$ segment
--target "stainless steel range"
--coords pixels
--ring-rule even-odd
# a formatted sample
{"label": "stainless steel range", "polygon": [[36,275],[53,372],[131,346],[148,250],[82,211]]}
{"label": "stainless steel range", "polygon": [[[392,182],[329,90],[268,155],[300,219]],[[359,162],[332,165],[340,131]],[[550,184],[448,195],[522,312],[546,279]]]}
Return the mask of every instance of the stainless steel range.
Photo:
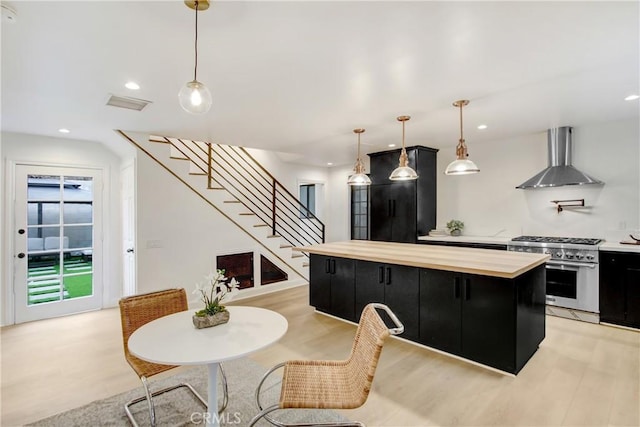
{"label": "stainless steel range", "polygon": [[521,236],[512,239],[507,246],[509,251],[540,253],[548,254],[552,257],[546,264],[546,291],[547,313],[559,316],[597,323],[599,322],[599,279],[598,246],[603,240],[596,238],[574,238],[530,236]]}

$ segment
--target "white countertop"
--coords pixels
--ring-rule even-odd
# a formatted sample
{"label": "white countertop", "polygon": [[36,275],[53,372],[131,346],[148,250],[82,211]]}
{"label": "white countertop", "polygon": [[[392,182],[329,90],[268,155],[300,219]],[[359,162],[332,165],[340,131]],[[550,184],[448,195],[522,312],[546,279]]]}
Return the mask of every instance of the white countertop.
{"label": "white countertop", "polygon": [[627,252],[640,253],[640,245],[621,244],[617,241],[605,241],[599,246],[599,250],[604,251]]}
{"label": "white countertop", "polygon": [[445,236],[419,236],[417,240],[424,241],[431,241],[435,242],[440,241],[449,242],[472,243],[495,244],[502,244],[506,245],[513,238],[509,236],[466,236],[468,235],[454,236],[447,235]]}

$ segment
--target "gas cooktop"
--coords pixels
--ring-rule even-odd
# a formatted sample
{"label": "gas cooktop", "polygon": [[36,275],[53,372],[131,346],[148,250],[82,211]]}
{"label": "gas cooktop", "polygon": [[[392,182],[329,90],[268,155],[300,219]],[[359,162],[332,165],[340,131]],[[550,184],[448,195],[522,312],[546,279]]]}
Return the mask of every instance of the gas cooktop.
{"label": "gas cooktop", "polygon": [[516,242],[546,243],[561,244],[591,245],[595,246],[602,242],[602,239],[596,238],[586,238],[564,237],[556,237],[534,236],[520,236],[512,239],[511,241]]}

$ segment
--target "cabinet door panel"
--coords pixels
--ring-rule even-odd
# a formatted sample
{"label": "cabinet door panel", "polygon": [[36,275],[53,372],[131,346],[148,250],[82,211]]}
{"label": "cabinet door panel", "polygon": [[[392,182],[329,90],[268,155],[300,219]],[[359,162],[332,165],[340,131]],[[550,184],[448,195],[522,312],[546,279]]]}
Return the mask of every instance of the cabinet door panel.
{"label": "cabinet door panel", "polygon": [[350,259],[338,258],[331,258],[331,294],[330,292],[331,313],[337,316],[348,320],[355,321],[355,261]]}
{"label": "cabinet door panel", "polygon": [[373,302],[377,302],[384,303],[385,294],[384,293],[384,265],[379,263],[364,261],[356,261],[355,307],[355,316],[359,319],[362,311],[367,304]]}
{"label": "cabinet door panel", "polygon": [[635,260],[635,268],[630,263],[625,273],[625,279],[627,291],[626,321],[628,325],[636,328],[640,328],[640,256],[634,256],[629,258],[631,260]]}
{"label": "cabinet door panel", "polygon": [[419,335],[419,268],[395,265],[384,265],[384,302],[397,316],[404,325],[405,330],[401,337],[414,340],[418,339]]}
{"label": "cabinet door panel", "polygon": [[370,188],[370,236],[371,240],[380,241],[388,241],[391,239],[392,219],[390,215],[391,206],[389,196],[388,185],[372,185]]}
{"label": "cabinet door panel", "polygon": [[460,354],[461,348],[461,278],[459,274],[445,271],[421,269],[420,274],[420,342],[432,347],[455,354]]}
{"label": "cabinet door panel", "polygon": [[510,372],[514,372],[515,366],[515,309],[516,305],[514,285],[511,281],[494,277],[481,276],[464,274],[462,278],[462,354],[470,359]]}
{"label": "cabinet door panel", "polygon": [[417,239],[417,231],[416,226],[417,222],[416,201],[416,181],[406,182],[396,183],[389,186],[391,203],[392,224],[391,237],[391,241],[406,243],[415,243]]}
{"label": "cabinet door panel", "polygon": [[617,324],[621,324],[625,322],[625,279],[623,275],[625,254],[606,252],[602,252],[600,259],[599,293],[600,321]]}
{"label": "cabinet door panel", "polygon": [[330,309],[331,305],[331,277],[328,264],[330,261],[329,257],[321,255],[311,254],[310,259],[309,299],[310,305],[321,311],[326,311]]}

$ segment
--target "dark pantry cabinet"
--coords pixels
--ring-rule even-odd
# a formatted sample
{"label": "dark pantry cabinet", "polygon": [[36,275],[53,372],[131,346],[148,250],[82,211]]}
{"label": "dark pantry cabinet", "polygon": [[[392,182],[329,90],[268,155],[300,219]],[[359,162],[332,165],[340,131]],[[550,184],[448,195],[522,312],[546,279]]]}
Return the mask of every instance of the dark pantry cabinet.
{"label": "dark pantry cabinet", "polygon": [[640,253],[600,251],[600,276],[599,280],[600,294],[599,299],[600,303],[600,321],[610,323],[637,328],[640,328]]}
{"label": "dark pantry cabinet", "polygon": [[389,176],[399,163],[400,150],[394,150],[369,154],[372,184],[370,188],[370,240],[408,243],[416,243],[418,235],[425,235],[436,226],[436,186],[437,150],[427,147],[415,146],[406,148],[410,166],[415,170],[419,176],[417,180],[393,182],[389,180]]}

